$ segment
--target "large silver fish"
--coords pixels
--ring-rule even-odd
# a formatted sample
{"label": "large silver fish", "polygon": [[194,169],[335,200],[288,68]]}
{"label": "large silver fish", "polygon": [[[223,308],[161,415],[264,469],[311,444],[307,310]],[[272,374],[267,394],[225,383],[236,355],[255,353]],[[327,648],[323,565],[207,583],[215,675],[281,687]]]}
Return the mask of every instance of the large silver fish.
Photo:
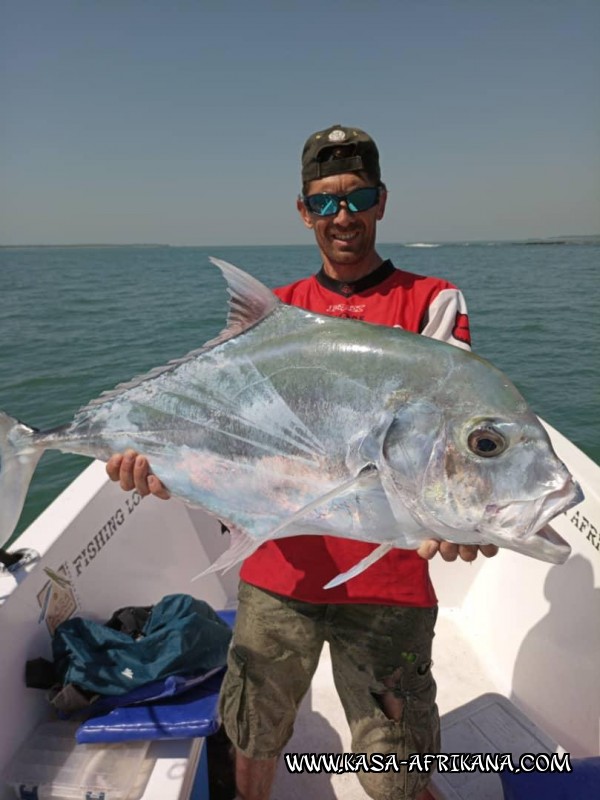
{"label": "large silver fish", "polygon": [[225,521],[234,531],[231,548],[211,568],[224,568],[247,556],[265,540],[299,534],[330,534],[378,543],[372,555],[333,581],[333,586],[359,573],[393,547],[416,549],[427,537],[469,544],[494,543],[552,563],[564,562],[570,548],[546,523],[582,499],[582,492],[553,450],[545,431],[513,384],[480,356],[403,330],[319,315],[283,304],[260,282],[228,263],[214,260],[226,279],[231,299],[227,329],[202,348],[100,396],[77,412],[71,424],[41,433],[0,413],[0,544],[8,539],[17,523],[37,460],[47,448],[105,459],[130,447],[148,456],[153,471],[174,496],[201,507]]}

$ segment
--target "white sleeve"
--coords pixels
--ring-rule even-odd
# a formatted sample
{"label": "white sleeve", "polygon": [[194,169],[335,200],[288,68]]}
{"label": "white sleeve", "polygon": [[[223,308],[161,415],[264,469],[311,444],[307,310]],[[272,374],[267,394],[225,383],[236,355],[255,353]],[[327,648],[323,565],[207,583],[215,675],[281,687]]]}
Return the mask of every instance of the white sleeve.
{"label": "white sleeve", "polygon": [[435,298],[429,307],[425,326],[420,332],[421,334],[456,346],[466,350],[470,350],[470,340],[468,316],[465,299],[458,289],[443,289]]}

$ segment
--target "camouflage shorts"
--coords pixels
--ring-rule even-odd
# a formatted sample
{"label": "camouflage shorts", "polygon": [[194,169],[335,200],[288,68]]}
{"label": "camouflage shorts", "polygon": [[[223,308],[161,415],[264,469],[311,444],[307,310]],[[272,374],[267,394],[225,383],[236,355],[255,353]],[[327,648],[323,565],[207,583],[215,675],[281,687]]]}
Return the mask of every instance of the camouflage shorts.
{"label": "camouflage shorts", "polygon": [[[439,719],[435,701],[436,687],[431,672],[431,647],[437,609],[363,604],[313,604],[282,597],[241,582],[236,624],[221,694],[221,715],[226,732],[236,748],[251,758],[270,758],[279,755],[291,736],[298,707],[309,687],[325,640],[330,644],[334,681],[352,731],[352,753],[395,754],[398,761],[413,753],[439,753]],[[430,781],[427,774],[403,771],[357,772],[365,792],[377,800],[400,800],[414,797]],[[384,713],[381,697],[390,691],[403,701],[400,719],[391,719]]]}

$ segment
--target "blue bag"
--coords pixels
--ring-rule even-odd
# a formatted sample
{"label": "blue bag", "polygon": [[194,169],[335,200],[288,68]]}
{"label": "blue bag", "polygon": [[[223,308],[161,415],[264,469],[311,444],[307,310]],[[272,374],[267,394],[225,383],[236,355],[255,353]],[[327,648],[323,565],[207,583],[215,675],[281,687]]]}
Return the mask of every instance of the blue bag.
{"label": "blue bag", "polygon": [[74,684],[85,691],[102,695],[122,695],[138,687],[169,676],[181,675],[190,676],[200,675],[225,665],[232,630],[206,602],[184,594],[167,595],[154,606],[142,630],[142,637],[137,639],[99,623],[77,617],[64,622],[56,629],[52,644],[55,668],[62,684]]}

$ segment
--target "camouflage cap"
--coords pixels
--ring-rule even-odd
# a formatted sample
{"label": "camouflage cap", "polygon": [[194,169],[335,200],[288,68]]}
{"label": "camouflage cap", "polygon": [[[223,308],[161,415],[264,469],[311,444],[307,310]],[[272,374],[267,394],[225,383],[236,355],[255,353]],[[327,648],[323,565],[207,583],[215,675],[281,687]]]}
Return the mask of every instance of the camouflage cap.
{"label": "camouflage cap", "polygon": [[379,182],[381,178],[378,149],[372,138],[365,132],[357,128],[335,125],[313,134],[306,140],[302,154],[302,181],[305,182],[333,175],[364,170]]}

